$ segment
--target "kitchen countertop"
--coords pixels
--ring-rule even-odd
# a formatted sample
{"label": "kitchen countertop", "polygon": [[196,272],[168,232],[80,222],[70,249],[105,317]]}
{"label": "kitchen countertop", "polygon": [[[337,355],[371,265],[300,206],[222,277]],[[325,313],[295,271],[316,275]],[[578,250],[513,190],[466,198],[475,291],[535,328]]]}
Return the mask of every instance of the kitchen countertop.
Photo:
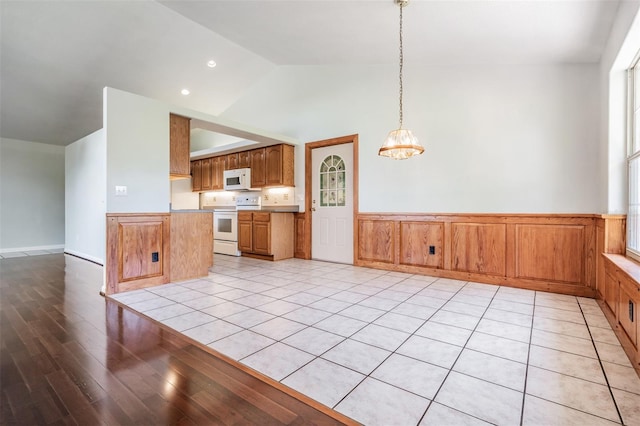
{"label": "kitchen countertop", "polygon": [[234,207],[226,206],[219,207],[211,206],[206,207],[199,211],[209,212],[222,211],[220,212],[239,211],[256,211],[271,212],[275,213],[279,212],[288,213],[295,213],[299,212],[299,205],[271,205],[269,206],[263,206],[259,209],[245,210],[238,210]]}
{"label": "kitchen countertop", "polygon": [[275,212],[273,213],[281,212],[292,213],[296,213],[300,210],[298,205],[273,205],[271,206],[262,206],[260,210],[258,211],[270,212]]}
{"label": "kitchen countertop", "polygon": [[211,210],[191,209],[179,209],[177,210],[171,210],[170,213],[213,213],[213,211]]}

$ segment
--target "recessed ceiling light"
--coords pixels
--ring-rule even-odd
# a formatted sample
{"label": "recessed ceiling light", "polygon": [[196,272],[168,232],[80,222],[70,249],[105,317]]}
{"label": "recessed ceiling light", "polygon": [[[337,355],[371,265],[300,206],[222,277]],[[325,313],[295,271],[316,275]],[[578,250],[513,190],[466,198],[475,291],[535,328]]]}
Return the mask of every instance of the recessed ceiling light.
{"label": "recessed ceiling light", "polygon": [[207,62],[207,66],[211,68],[217,67],[215,66],[217,65],[216,62],[214,60],[210,60]]}
{"label": "recessed ceiling light", "polygon": [[185,88],[186,89],[182,89],[181,92],[182,95],[186,95],[185,96],[190,94],[190,91],[189,90]]}

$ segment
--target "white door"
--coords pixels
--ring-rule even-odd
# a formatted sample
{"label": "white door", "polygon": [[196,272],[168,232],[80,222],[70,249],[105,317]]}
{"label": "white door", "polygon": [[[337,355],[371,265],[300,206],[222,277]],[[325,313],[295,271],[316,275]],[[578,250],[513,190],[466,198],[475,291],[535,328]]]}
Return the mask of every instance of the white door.
{"label": "white door", "polygon": [[313,259],[353,264],[353,143],[346,143],[312,150],[312,250],[311,254]]}

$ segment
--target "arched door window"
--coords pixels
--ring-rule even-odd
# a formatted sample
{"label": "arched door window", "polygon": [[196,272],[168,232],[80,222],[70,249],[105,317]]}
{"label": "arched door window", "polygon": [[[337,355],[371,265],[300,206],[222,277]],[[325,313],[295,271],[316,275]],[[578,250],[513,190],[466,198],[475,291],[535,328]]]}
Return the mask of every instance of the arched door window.
{"label": "arched door window", "polygon": [[330,155],[324,159],[320,167],[320,206],[326,207],[339,206],[345,206],[346,193],[345,164],[342,158],[336,155]]}

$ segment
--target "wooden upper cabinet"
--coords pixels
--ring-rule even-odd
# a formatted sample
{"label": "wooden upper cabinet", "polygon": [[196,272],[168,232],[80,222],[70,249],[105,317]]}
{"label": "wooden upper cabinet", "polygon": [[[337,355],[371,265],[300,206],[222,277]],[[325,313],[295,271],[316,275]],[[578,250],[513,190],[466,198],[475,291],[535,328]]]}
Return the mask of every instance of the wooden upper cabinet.
{"label": "wooden upper cabinet", "polygon": [[294,186],[294,147],[290,145],[276,145],[249,151],[251,172],[252,176],[252,187],[256,188],[272,186]]}
{"label": "wooden upper cabinet", "polygon": [[265,148],[266,178],[265,186],[294,186],[294,147],[290,145],[286,145],[276,145]]}
{"label": "wooden upper cabinet", "polygon": [[224,189],[223,175],[225,168],[225,164],[226,156],[220,156],[216,157],[211,157],[192,161],[191,164],[192,169],[191,173],[192,179],[192,191],[196,192],[205,191],[220,190]]}
{"label": "wooden upper cabinet", "polygon": [[230,154],[226,155],[226,160],[224,169],[227,170],[231,170],[239,168],[238,163],[238,153],[232,153],[234,154]]}
{"label": "wooden upper cabinet", "polygon": [[190,173],[190,119],[188,118],[173,114],[170,114],[170,176],[175,177],[189,177]]}
{"label": "wooden upper cabinet", "polygon": [[251,188],[257,188],[262,187],[266,185],[265,152],[265,148],[261,148],[250,151],[251,161]]}
{"label": "wooden upper cabinet", "polygon": [[238,168],[250,168],[251,166],[251,158],[250,151],[245,151],[237,153],[238,159]]}
{"label": "wooden upper cabinet", "polygon": [[224,180],[223,176],[225,167],[225,156],[219,156],[211,158],[211,182],[212,180],[211,189],[214,190],[220,190],[224,189]]}
{"label": "wooden upper cabinet", "polygon": [[202,183],[201,160],[195,160],[191,162],[192,191],[197,192],[202,191]]}
{"label": "wooden upper cabinet", "polygon": [[251,188],[259,188],[273,186],[294,186],[294,146],[282,144],[231,154],[191,161],[193,169],[192,176],[192,191],[199,191],[224,190],[224,170],[231,170],[241,168],[251,168]]}
{"label": "wooden upper cabinet", "polygon": [[206,158],[201,160],[201,176],[202,174],[201,182],[202,180],[201,189],[203,191],[208,191],[213,189],[212,184],[212,158]]}

